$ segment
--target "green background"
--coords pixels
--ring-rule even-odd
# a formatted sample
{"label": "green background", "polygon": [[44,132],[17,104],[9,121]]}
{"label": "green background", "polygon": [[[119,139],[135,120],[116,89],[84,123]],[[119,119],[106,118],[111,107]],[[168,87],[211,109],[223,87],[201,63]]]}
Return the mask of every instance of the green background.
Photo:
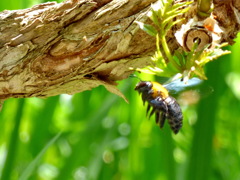
{"label": "green background", "polygon": [[[184,113],[184,124],[179,134],[175,135],[171,132],[168,124],[161,130],[154,124],[154,117],[149,121],[146,117],[146,109],[143,105],[140,97],[134,88],[138,80],[134,78],[129,78],[120,82],[118,87],[129,100],[129,104],[119,97],[108,92],[103,86],[71,96],[67,95],[62,95],[45,99],[34,98],[24,99],[8,99],[4,104],[0,117],[0,172],[2,180],[14,179],[49,180],[53,179],[62,180],[68,180],[72,179],[83,180],[167,180],[240,180],[240,72],[240,39],[236,39],[237,43],[230,47],[232,54],[223,56],[216,61],[208,63],[206,70],[208,79],[203,87],[189,98],[180,95],[178,99]],[[0,9],[18,9],[30,7],[43,1],[21,0],[0,1]],[[142,80],[154,80],[151,76],[141,75]],[[207,92],[210,86],[211,92]]]}

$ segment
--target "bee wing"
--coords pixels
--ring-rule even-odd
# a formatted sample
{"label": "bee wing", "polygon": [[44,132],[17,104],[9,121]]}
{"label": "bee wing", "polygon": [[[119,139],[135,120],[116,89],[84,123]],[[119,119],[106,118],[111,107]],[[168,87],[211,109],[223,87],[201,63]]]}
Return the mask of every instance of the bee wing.
{"label": "bee wing", "polygon": [[177,94],[188,89],[196,88],[200,86],[203,82],[203,80],[201,80],[198,78],[195,77],[190,79],[186,82],[184,82],[180,79],[175,80],[169,83],[163,85],[170,93],[171,94]]}

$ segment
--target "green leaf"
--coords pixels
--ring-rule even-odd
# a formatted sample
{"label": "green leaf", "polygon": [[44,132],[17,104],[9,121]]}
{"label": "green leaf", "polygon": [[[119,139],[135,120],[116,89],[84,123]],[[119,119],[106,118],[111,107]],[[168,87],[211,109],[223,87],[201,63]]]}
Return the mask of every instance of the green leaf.
{"label": "green leaf", "polygon": [[193,3],[193,1],[189,1],[189,2],[175,3],[172,7],[172,9],[179,9],[185,7],[183,6],[187,6]]}
{"label": "green leaf", "polygon": [[150,12],[149,10],[148,16],[154,23],[155,24],[158,26],[160,26],[161,19],[159,17],[156,11],[152,10]]}
{"label": "green leaf", "polygon": [[29,179],[29,177],[33,172],[41,160],[43,156],[51,145],[53,145],[59,137],[60,137],[61,133],[59,133],[51,139],[48,143],[41,151],[36,157],[28,166],[23,172],[20,177],[19,180],[25,180]]}
{"label": "green leaf", "polygon": [[178,23],[182,21],[184,19],[179,19],[170,23],[165,27],[165,31],[167,31],[171,29],[171,27]]}
{"label": "green leaf", "polygon": [[148,24],[145,24],[141,22],[137,21],[136,22],[142,30],[143,30],[147,33],[152,36],[156,36],[158,32],[157,31],[154,27]]}

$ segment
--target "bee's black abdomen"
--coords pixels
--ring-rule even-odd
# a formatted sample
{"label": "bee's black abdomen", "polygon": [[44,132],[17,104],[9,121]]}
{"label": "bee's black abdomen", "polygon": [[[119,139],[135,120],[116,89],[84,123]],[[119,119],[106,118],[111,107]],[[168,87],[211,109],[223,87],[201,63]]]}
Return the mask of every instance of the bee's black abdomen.
{"label": "bee's black abdomen", "polygon": [[172,130],[173,130],[175,134],[178,133],[182,126],[182,122],[183,118],[181,109],[179,105],[175,99],[176,98],[174,98],[170,96],[165,100],[167,103],[168,110],[167,114],[167,118],[169,121],[170,126]]}

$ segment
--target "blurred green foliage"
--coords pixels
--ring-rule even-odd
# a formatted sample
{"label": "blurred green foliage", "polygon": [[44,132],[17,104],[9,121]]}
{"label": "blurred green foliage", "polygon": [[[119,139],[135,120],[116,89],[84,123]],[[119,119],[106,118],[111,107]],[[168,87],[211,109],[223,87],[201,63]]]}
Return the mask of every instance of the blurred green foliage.
{"label": "blurred green foliage", "polygon": [[[182,107],[184,115],[184,124],[179,134],[174,135],[167,124],[161,131],[151,118],[150,122],[146,117],[146,108],[142,104],[141,97],[133,90],[138,79],[130,78],[119,83],[119,88],[129,100],[129,104],[119,97],[108,92],[102,87],[80,93],[73,96],[64,95],[42,99],[37,98],[21,99],[8,99],[4,104],[0,117],[0,168],[1,180],[15,179],[44,180],[66,180],[70,179],[81,180],[131,180],[135,179],[142,180],[227,180],[235,180],[240,179],[240,93],[239,89],[240,79],[240,57],[239,52],[240,38],[237,43],[231,48],[232,54],[224,56],[219,61],[208,63],[207,68],[207,76],[209,80],[205,81],[206,86],[210,86],[214,91],[208,95],[204,96],[196,103],[190,103],[192,99],[196,99],[195,94],[185,97],[180,95],[178,99]],[[0,1],[0,10],[26,8],[41,1],[10,0],[8,1]],[[141,75],[142,80],[153,80],[154,77]]]}

